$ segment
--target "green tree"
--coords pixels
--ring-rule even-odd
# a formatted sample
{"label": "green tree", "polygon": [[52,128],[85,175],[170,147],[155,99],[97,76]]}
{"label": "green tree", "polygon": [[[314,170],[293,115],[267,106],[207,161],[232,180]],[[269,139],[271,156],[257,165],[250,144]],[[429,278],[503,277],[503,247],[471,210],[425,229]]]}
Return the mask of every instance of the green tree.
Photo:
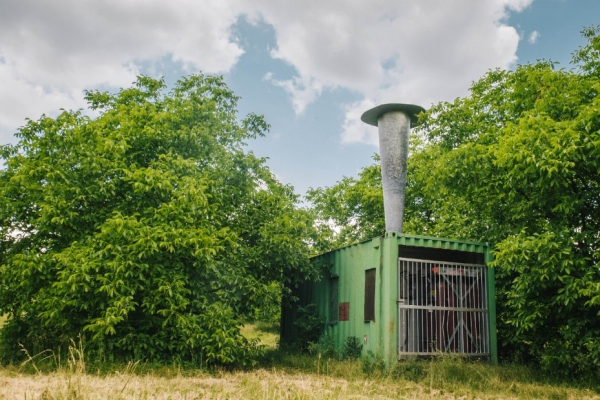
{"label": "green tree", "polygon": [[[313,205],[313,210],[321,228],[325,231],[334,228],[329,235],[323,234],[322,239],[321,250],[328,250],[370,238],[385,233],[381,176],[381,169],[379,163],[364,168],[359,174],[359,178],[345,177],[334,186],[327,188],[310,189],[307,194],[307,198]],[[380,157],[376,156],[373,158],[378,162]]]}
{"label": "green tree", "polygon": [[435,146],[421,156],[432,169],[425,187],[429,197],[441,193],[447,200],[436,205],[435,214],[441,216],[430,223],[437,232],[485,240],[496,244],[495,248],[500,314],[500,335],[505,353],[538,363],[547,369],[569,373],[585,370],[600,371],[600,332],[597,321],[600,314],[600,271],[598,266],[600,221],[600,107],[599,30],[594,28],[583,31],[590,43],[574,55],[575,70],[556,69],[552,62],[544,62],[519,67],[514,71],[492,71],[473,86],[470,97],[439,105],[431,109],[424,120],[424,130]]}
{"label": "green tree", "polygon": [[[499,314],[499,335],[502,347],[502,355],[533,363],[559,373],[600,372],[600,267],[600,69],[600,28],[590,28],[582,31],[589,43],[574,54],[572,70],[558,69],[550,60],[521,66],[512,71],[494,70],[472,85],[469,96],[433,106],[420,119],[421,124],[412,137],[412,153],[409,158],[405,231],[409,233],[486,241],[494,244]],[[349,194],[358,199],[371,193],[360,188],[378,186],[376,180],[361,173],[360,179],[316,191],[324,197],[313,196],[318,210],[335,210],[327,201],[335,203]],[[339,220],[362,222],[359,215],[377,215],[383,207],[379,199],[372,203],[363,201],[346,214],[338,211]],[[367,221],[367,230],[381,222]],[[355,225],[352,232],[360,232],[360,227]],[[366,207],[372,208],[368,213],[361,210]],[[353,233],[355,241],[363,238]],[[374,170],[376,165],[362,171]]]}
{"label": "green tree", "polygon": [[8,319],[0,334],[0,354],[11,360],[19,353],[19,344],[32,351],[57,348],[83,333],[88,352],[118,359],[190,360],[208,364],[244,364],[252,360],[257,348],[239,334],[240,317],[252,311],[269,284],[288,285],[312,275],[307,239],[313,232],[311,214],[298,208],[292,188],[279,183],[265,165],[265,160],[244,151],[244,141],[263,134],[269,128],[262,118],[252,113],[240,121],[236,118],[236,98],[219,77],[197,75],[181,79],[168,94],[163,81],[140,76],[134,86],[114,94],[92,91],[85,93],[90,107],[98,116],[91,118],[78,111],[65,111],[56,118],[43,117],[27,123],[17,134],[19,143],[2,147],[0,154],[6,165],[0,172],[0,314],[8,314]]}

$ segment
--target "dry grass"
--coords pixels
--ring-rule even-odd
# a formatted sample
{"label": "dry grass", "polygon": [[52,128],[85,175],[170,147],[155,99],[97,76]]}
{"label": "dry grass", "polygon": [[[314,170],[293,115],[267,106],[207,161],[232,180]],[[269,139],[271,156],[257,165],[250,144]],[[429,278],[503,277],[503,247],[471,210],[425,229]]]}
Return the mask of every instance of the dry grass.
{"label": "dry grass", "polygon": [[[589,384],[587,388],[547,379],[522,366],[497,366],[466,362],[460,359],[445,358],[429,362],[419,361],[399,363],[391,370],[382,368],[380,363],[357,360],[340,361],[319,357],[292,355],[272,350],[260,368],[250,371],[203,371],[170,366],[156,366],[131,363],[124,366],[113,366],[109,372],[89,372],[101,371],[84,359],[84,350],[80,341],[70,347],[68,360],[52,372],[45,372],[34,364],[40,359],[32,356],[20,367],[0,368],[0,400],[27,399],[53,400],[106,399],[132,400],[151,399],[343,399],[600,399],[600,386],[598,382]],[[277,336],[272,328],[248,324],[243,331],[249,337],[261,337],[267,346],[274,346]]]}
{"label": "dry grass", "polygon": [[599,395],[589,390],[573,388],[564,388],[514,382],[490,382],[490,390],[483,390],[476,393],[468,388],[442,387],[409,381],[400,377],[346,378],[310,373],[261,369],[250,372],[239,372],[210,374],[198,372],[193,376],[178,376],[167,378],[153,374],[135,375],[130,372],[116,373],[105,376],[77,373],[60,372],[56,373],[28,375],[0,370],[0,399],[145,399],[344,399],[551,399],[599,399]]}

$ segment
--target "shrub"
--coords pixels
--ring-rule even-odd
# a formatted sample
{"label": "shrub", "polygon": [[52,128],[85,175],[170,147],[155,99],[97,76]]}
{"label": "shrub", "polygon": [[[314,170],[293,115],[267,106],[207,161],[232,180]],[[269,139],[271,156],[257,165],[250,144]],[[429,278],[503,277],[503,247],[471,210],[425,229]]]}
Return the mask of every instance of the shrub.
{"label": "shrub", "polygon": [[308,351],[311,343],[317,343],[323,332],[325,324],[325,321],[319,315],[317,311],[316,305],[312,304],[306,305],[308,306],[298,308],[298,317],[293,323],[293,325],[296,329],[296,338],[294,342],[295,347],[302,351]]}
{"label": "shrub", "polygon": [[356,359],[361,357],[363,346],[359,338],[354,336],[351,336],[346,338],[346,339],[342,353],[343,359]]}

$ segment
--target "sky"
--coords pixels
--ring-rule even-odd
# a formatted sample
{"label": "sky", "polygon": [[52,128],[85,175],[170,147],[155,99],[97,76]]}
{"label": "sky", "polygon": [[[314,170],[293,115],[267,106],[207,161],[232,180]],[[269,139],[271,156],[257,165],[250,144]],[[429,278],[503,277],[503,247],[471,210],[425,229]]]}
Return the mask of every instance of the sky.
{"label": "sky", "polygon": [[61,109],[85,109],[84,90],[96,89],[114,92],[131,84],[139,74],[165,78],[169,86],[185,75],[198,73],[222,75],[239,99],[240,118],[251,112],[262,114],[272,127],[267,136],[248,143],[248,150],[268,159],[267,164],[281,182],[292,185],[301,196],[310,188],[331,186],[346,176],[356,176],[378,150],[376,128],[360,122],[361,113],[381,103],[412,103],[428,108],[433,104],[468,95],[469,86],[492,68],[508,68],[542,59],[557,61],[561,67],[568,68],[572,52],[585,43],[579,32],[585,27],[600,24],[600,0],[169,0],[0,0],[0,144],[16,143],[14,134],[27,118],[38,119],[42,114],[57,116]]}

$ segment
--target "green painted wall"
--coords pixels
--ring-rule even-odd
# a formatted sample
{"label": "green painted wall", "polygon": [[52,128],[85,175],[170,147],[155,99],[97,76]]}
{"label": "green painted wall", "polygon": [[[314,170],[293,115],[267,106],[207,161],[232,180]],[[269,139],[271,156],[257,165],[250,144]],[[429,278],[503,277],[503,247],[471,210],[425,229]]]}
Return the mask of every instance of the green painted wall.
{"label": "green painted wall", "polygon": [[[380,316],[381,306],[378,296],[382,273],[381,250],[383,243],[382,238],[376,238],[369,241],[349,246],[317,257],[312,261],[329,267],[329,275],[325,275],[321,281],[314,284],[314,293],[312,298],[319,308],[319,313],[328,321],[337,319],[335,315],[331,316],[329,310],[330,299],[328,290],[330,277],[338,277],[338,303],[349,303],[349,310],[348,321],[338,321],[334,323],[327,323],[325,332],[335,338],[336,345],[341,348],[345,342],[347,337],[356,336],[362,341],[366,335],[367,340],[363,347],[363,351],[372,351],[376,354],[380,352],[381,330],[377,328],[383,320]],[[365,270],[376,269],[375,314],[375,321],[364,321]]]}

